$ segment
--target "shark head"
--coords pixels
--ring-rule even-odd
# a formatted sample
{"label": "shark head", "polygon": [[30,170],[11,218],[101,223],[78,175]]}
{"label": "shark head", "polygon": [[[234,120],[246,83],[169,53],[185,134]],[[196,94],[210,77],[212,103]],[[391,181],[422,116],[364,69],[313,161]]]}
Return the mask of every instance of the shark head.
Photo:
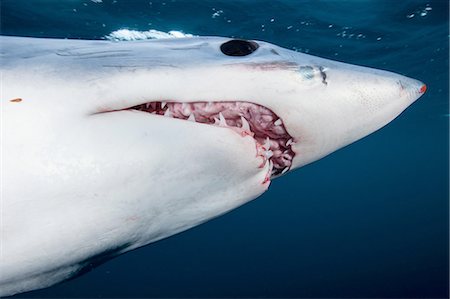
{"label": "shark head", "polygon": [[[65,94],[59,96],[66,98],[71,113],[87,115],[128,111],[146,112],[148,117],[159,119],[165,117],[175,121],[186,120],[190,121],[178,125],[193,127],[191,134],[195,135],[213,125],[218,133],[224,126],[242,136],[249,136],[254,139],[257,155],[270,169],[268,179],[312,162],[377,130],[391,121],[425,92],[426,87],[422,82],[390,72],[338,62],[288,50],[266,42],[214,37],[198,37],[164,40],[124,42],[90,41],[67,41],[63,48],[53,40],[47,40],[33,45],[33,54],[23,46],[25,53],[15,52],[15,56],[33,56],[33,63],[39,67],[39,73],[29,80],[34,81],[44,78],[53,77],[52,84],[61,84]],[[17,68],[22,62],[27,69],[23,73],[29,73],[30,60],[12,60],[8,62]],[[42,94],[42,98],[49,99],[48,94]],[[36,98],[36,87],[31,91]],[[55,83],[62,78],[64,82]]]}
{"label": "shark head", "polygon": [[218,216],[255,198],[267,189],[272,178],[314,161],[379,129],[391,121],[426,91],[424,83],[394,73],[346,64],[291,51],[265,42],[215,37],[125,42],[37,39],[0,36],[2,47],[2,189],[2,234],[6,239],[1,259],[0,296],[49,286],[74,276],[85,267],[182,231]]}
{"label": "shark head", "polygon": [[[199,130],[206,125],[228,128],[243,136],[252,136],[255,140],[258,154],[263,160],[263,164],[270,163],[272,178],[312,162],[381,128],[396,117],[426,91],[426,86],[421,82],[395,73],[338,62],[288,50],[266,42],[220,38],[192,38],[172,40],[129,43],[121,47],[132,48],[135,53],[133,60],[139,67],[129,67],[130,61],[125,59],[115,66],[123,72],[102,83],[104,87],[102,93],[109,102],[98,108],[97,113],[127,109],[150,113],[157,117],[163,116],[192,121],[199,124]],[[145,53],[147,45],[154,45],[157,50]]]}

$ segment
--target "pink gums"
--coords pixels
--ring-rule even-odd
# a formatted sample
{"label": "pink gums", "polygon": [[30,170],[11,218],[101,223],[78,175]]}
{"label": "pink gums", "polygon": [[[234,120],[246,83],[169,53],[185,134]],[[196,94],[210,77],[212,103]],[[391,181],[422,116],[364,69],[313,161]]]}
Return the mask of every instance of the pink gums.
{"label": "pink gums", "polygon": [[128,109],[136,110],[178,119],[189,120],[205,124],[222,126],[230,128],[244,136],[250,135],[254,138],[256,143],[257,155],[263,158],[262,168],[268,160],[269,161],[271,175],[278,175],[288,171],[292,164],[292,160],[295,154],[290,146],[294,143],[292,138],[287,132],[282,122],[274,112],[267,108],[262,106],[246,102],[191,102],[187,103],[171,102],[150,102],[135,106]]}

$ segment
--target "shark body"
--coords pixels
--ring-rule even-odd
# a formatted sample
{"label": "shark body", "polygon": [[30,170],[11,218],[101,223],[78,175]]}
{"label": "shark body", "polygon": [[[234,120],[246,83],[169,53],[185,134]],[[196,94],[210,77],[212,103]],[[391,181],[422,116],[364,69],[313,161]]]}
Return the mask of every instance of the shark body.
{"label": "shark body", "polygon": [[257,197],[267,190],[272,179],[318,159],[377,130],[391,121],[425,92],[426,86],[419,81],[389,72],[337,62],[287,50],[266,42],[214,37],[201,37],[165,40],[121,42],[24,38],[1,36],[1,63],[2,143],[0,297],[50,286],[75,276],[86,267],[185,230],[223,214]]}

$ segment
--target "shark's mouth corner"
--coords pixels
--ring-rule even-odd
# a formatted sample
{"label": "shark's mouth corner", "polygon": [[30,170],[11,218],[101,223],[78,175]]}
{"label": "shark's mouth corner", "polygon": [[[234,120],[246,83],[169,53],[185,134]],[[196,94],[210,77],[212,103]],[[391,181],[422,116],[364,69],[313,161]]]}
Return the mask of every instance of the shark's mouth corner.
{"label": "shark's mouth corner", "polygon": [[287,131],[281,119],[271,110],[266,107],[248,102],[236,101],[202,102],[153,101],[124,109],[127,110],[134,110],[161,116],[168,117],[210,125],[225,127],[231,129],[244,137],[251,136],[255,140],[257,155],[263,158],[262,168],[269,162],[269,175],[263,183],[269,182],[271,176],[275,176],[283,174],[290,169],[295,154],[292,148],[295,141]]}

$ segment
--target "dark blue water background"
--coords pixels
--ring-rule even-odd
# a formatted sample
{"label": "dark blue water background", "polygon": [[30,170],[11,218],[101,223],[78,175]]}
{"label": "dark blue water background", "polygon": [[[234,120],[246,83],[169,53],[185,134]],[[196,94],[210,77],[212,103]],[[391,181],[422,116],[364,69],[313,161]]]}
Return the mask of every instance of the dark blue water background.
{"label": "dark blue water background", "polygon": [[319,161],[274,181],[268,192],[256,200],[226,215],[179,235],[123,255],[74,280],[46,289],[15,296],[20,297],[442,297],[448,296],[448,165],[449,77],[448,46],[449,34],[448,1],[394,0],[326,1],[113,1],[35,1],[1,0],[1,33],[9,35],[72,38],[101,38],[115,30],[123,28],[139,30],[179,30],[198,35],[231,36],[264,40],[292,49],[336,60],[390,70],[421,80],[429,86],[426,95],[385,128],[366,138]]}

